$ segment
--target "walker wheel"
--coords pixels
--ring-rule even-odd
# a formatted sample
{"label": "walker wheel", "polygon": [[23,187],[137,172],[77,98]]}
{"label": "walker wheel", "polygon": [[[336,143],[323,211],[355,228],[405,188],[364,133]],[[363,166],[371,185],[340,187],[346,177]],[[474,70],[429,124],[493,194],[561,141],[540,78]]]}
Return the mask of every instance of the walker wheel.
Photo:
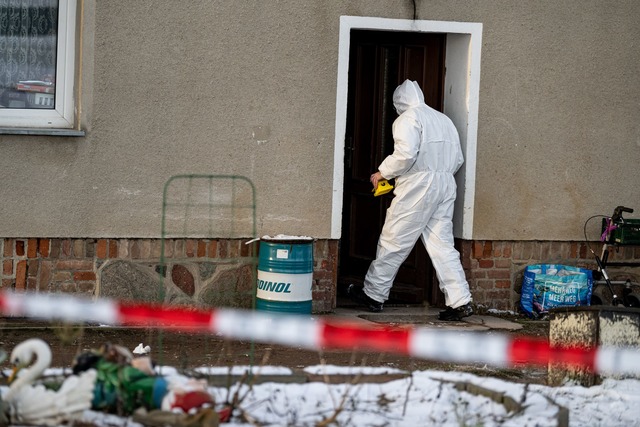
{"label": "walker wheel", "polygon": [[631,293],[633,294],[629,294],[626,298],[626,304],[624,304],[628,307],[636,308],[640,308],[640,297],[636,294]]}
{"label": "walker wheel", "polygon": [[608,289],[604,286],[598,286],[592,291],[591,301],[591,305],[607,305],[611,304],[611,294]]}

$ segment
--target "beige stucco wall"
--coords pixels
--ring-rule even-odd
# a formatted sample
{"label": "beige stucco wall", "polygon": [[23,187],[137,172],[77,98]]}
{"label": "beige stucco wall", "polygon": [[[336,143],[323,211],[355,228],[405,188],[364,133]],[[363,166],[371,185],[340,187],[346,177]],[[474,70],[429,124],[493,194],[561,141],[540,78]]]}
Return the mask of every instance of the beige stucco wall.
{"label": "beige stucco wall", "polygon": [[[330,237],[339,27],[340,15],[412,19],[412,1],[247,1],[243,0],[195,1],[84,1],[81,61],[81,122],[87,137],[77,138],[0,135],[0,237],[156,237],[160,235],[163,185],[170,176],[183,173],[236,174],[250,178],[257,190],[257,235],[283,233]],[[483,33],[473,234],[476,239],[525,239],[556,240],[581,239],[583,220],[594,214],[605,214],[620,203],[639,209],[640,167],[639,82],[637,74],[640,9],[634,0],[610,1],[416,1],[418,19],[483,23]]]}
{"label": "beige stucco wall", "polygon": [[591,1],[481,2],[496,7],[477,16],[484,21],[482,76],[480,97],[475,229],[477,238],[503,237],[548,240],[581,239],[583,222],[593,214],[610,214],[616,205],[634,206],[640,215],[640,115],[638,111],[640,92],[638,73],[640,54],[638,47],[640,8],[636,1]]}

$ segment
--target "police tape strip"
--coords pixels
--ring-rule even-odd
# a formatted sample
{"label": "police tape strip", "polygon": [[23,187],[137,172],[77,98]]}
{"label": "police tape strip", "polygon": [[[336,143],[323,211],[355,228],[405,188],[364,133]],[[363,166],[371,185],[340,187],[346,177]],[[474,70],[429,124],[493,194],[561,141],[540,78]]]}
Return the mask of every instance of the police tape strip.
{"label": "police tape strip", "polygon": [[346,322],[329,322],[320,318],[255,311],[222,309],[206,311],[178,307],[147,304],[133,304],[104,299],[93,300],[57,295],[21,294],[5,292],[0,294],[0,310],[4,315],[71,322],[83,322],[119,326],[144,326],[170,330],[219,334],[226,338],[284,345],[316,350],[327,349],[350,349],[376,351],[401,354],[425,359],[458,363],[480,363],[498,367],[526,364],[545,366],[550,363],[566,364],[598,373],[614,375],[640,375],[639,351],[634,348],[611,347],[589,348],[552,347],[544,340],[525,338],[512,338],[506,335],[432,329],[423,327],[407,328],[372,327]]}

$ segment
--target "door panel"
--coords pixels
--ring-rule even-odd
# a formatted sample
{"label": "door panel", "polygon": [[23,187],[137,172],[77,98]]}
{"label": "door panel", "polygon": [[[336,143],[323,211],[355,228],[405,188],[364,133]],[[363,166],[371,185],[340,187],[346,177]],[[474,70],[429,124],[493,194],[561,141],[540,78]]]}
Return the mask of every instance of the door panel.
{"label": "door panel", "polygon": [[[341,288],[349,283],[362,283],[367,270],[375,255],[378,237],[383,225],[386,211],[393,197],[392,193],[377,198],[373,197],[369,176],[374,172],[385,157],[393,152],[392,123],[397,117],[392,100],[393,90],[406,79],[416,80],[424,91],[426,103],[438,110],[442,109],[444,73],[444,50],[446,34],[389,32],[354,30],[351,35],[349,86],[345,148],[343,216],[338,283]],[[422,243],[418,243],[398,272],[390,297],[390,303],[421,303],[425,300],[436,305],[437,285],[430,261]]]}

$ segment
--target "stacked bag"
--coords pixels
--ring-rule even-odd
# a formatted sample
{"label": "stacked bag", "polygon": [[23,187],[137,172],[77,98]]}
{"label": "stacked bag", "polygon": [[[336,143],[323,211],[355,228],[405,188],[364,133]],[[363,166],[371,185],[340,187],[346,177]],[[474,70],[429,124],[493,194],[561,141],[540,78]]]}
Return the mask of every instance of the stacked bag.
{"label": "stacked bag", "polygon": [[590,305],[593,283],[593,272],[587,269],[557,264],[538,264],[525,267],[520,304],[522,310],[530,317],[536,319],[546,316],[550,308],[572,306],[586,306]]}

